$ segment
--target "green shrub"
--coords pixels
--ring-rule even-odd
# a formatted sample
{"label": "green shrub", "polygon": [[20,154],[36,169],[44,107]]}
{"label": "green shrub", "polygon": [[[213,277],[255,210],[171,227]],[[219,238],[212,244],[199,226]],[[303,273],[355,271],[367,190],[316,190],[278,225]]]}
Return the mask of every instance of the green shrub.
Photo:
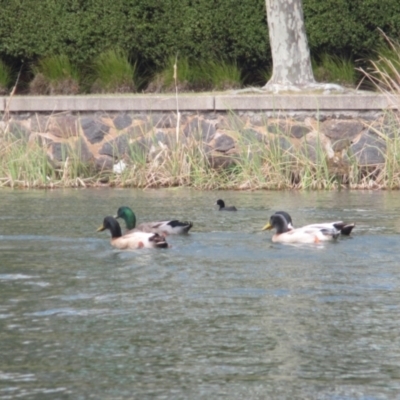
{"label": "green shrub", "polygon": [[[194,2],[187,0],[90,0],[86,1],[70,0],[56,0],[18,1],[0,0],[1,17],[0,32],[0,56],[4,59],[8,57],[28,62],[57,53],[65,54],[73,62],[80,66],[88,65],[100,54],[110,48],[121,48],[129,55],[135,54],[135,59],[148,70],[158,70],[164,66],[170,56],[188,57],[197,60],[232,60],[250,77],[255,76],[255,72],[271,65],[265,7],[265,0],[223,0],[219,1],[199,0]],[[303,0],[306,28],[311,54],[315,56],[325,53],[355,60],[366,57],[383,41],[378,32],[378,27],[391,37],[398,38],[400,30],[400,0],[365,0],[361,1],[347,0]]]}
{"label": "green shrub", "polygon": [[134,53],[139,61],[148,67],[162,67],[170,56],[178,53],[183,57],[192,56],[197,59],[224,59],[237,60],[239,66],[247,65],[250,69],[266,63],[270,60],[264,0],[249,0],[244,3],[239,0],[226,0],[219,2],[200,0],[193,3],[186,0],[138,0],[134,2],[126,0],[100,0],[83,2],[71,0],[38,0],[34,2],[28,2],[0,0],[2,14],[0,28],[0,54],[31,60],[58,52],[67,55],[71,60],[81,65],[91,62],[97,55],[111,48],[121,48],[130,55]]}
{"label": "green shrub", "polygon": [[378,31],[378,27],[391,36],[398,36],[400,29],[400,2],[396,0],[365,0],[361,1],[347,0],[303,0],[303,7],[307,34],[312,56],[325,53],[338,55],[342,57],[357,59],[371,53],[376,46],[383,41]]}

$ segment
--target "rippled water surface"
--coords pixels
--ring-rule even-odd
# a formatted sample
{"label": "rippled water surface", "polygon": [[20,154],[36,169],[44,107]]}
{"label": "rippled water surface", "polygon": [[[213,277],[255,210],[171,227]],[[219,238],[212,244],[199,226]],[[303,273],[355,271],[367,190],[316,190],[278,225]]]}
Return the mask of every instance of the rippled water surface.
{"label": "rippled water surface", "polygon": [[[147,191],[107,189],[92,190],[23,191],[1,190],[0,199],[0,398],[75,399],[333,399],[400,399],[400,192],[200,192],[180,189]],[[139,222],[173,218],[193,220],[194,226],[189,236],[167,238],[172,248],[160,250],[115,251],[110,247],[108,232],[95,233],[104,216],[114,214],[120,205],[130,205],[136,212]],[[357,225],[351,237],[320,245],[291,246],[271,243],[271,232],[259,232],[270,216],[276,210],[286,210],[292,215],[295,225],[328,220],[354,221]],[[213,204],[220,197],[239,208],[237,213],[219,213]]]}

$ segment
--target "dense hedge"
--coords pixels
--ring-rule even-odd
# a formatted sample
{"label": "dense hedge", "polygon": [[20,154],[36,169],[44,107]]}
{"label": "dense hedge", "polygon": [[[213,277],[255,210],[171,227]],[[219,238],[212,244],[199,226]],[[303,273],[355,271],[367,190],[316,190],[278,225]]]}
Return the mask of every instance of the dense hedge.
{"label": "dense hedge", "polygon": [[376,48],[377,44],[383,40],[378,28],[394,39],[400,39],[400,0],[303,0],[303,4],[307,34],[312,54],[327,53],[350,57],[354,59],[366,57]]}
{"label": "dense hedge", "polygon": [[[87,63],[95,55],[111,47],[121,47],[145,65],[161,66],[167,57],[177,52],[198,58],[221,58],[235,60],[244,68],[253,69],[264,66],[270,62],[267,27],[265,14],[265,0],[11,0],[0,0],[1,19],[0,28],[0,58],[24,59],[30,61],[42,56],[57,53],[67,54],[73,61]],[[400,38],[400,0],[303,0],[307,32],[312,53],[317,54],[324,51],[356,57],[364,56],[369,53],[379,38],[378,27],[394,38]]]}
{"label": "dense hedge", "polygon": [[35,0],[0,0],[1,17],[0,32],[0,56],[4,55],[31,59],[56,52],[68,54],[74,61],[86,62],[96,54],[111,47],[120,47],[130,52],[134,56],[151,65],[160,65],[172,54],[180,53],[189,56],[205,58],[225,58],[237,60],[242,63],[255,64],[269,60],[267,40],[268,33],[265,21],[265,6],[262,0],[247,0],[244,5],[241,0],[196,0]]}

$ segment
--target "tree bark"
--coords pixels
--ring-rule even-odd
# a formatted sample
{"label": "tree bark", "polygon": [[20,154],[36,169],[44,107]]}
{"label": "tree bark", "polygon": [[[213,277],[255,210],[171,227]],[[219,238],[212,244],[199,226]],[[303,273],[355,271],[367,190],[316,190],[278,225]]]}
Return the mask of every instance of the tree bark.
{"label": "tree bark", "polygon": [[307,38],[305,30],[302,6],[302,0],[266,0],[267,16],[268,22],[270,43],[273,62],[273,70],[272,77],[264,87],[264,89],[273,89],[280,86],[289,90],[298,88],[297,90],[315,85],[315,81],[312,69],[310,55]]}

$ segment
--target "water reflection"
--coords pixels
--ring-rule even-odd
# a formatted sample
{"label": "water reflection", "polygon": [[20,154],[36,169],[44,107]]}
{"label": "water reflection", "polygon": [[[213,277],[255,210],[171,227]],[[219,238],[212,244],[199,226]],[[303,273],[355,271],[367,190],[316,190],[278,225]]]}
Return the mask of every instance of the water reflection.
{"label": "water reflection", "polygon": [[[399,207],[396,192],[282,192],[198,192],[187,190],[147,190],[93,190],[21,191],[2,190],[0,225],[0,398],[197,398],[262,399],[266,398],[377,399],[396,398],[400,393],[400,352],[397,339],[400,326],[398,315],[400,303],[398,261]],[[171,249],[122,252],[111,249],[108,235],[94,232],[105,215],[113,215],[120,205],[130,205],[140,221],[177,218],[194,220],[193,232],[189,236],[169,237]],[[357,222],[353,237],[317,246],[291,246],[270,243],[271,233],[259,232],[271,214],[280,209],[289,211],[296,225],[339,219]],[[237,213],[219,213],[214,205],[218,197],[239,208]]]}

